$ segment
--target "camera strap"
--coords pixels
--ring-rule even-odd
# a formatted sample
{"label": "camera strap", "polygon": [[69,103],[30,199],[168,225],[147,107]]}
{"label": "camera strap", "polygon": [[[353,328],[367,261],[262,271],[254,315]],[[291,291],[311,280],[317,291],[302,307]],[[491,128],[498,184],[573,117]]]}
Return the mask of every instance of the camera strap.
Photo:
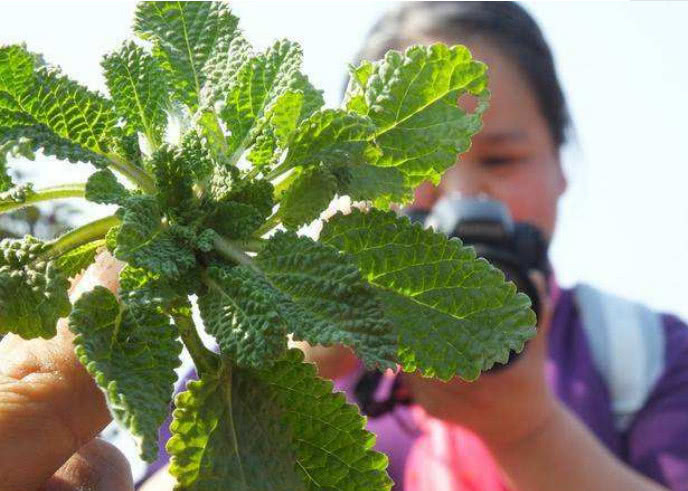
{"label": "camera strap", "polygon": [[611,406],[615,427],[619,432],[627,429],[636,413],[643,407],[658,379],[664,371],[665,343],[663,326],[659,314],[639,303],[627,300],[601,291],[589,285],[579,283],[573,291],[596,368],[606,383],[610,394]]}

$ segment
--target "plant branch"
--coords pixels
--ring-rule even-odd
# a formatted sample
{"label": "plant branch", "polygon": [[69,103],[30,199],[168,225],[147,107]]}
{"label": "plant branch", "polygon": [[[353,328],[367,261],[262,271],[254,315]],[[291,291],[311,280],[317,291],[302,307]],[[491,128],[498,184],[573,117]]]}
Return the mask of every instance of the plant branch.
{"label": "plant branch", "polygon": [[172,314],[175,324],[178,328],[183,342],[189,352],[194,363],[199,377],[201,377],[205,374],[216,373],[219,367],[219,356],[206,348],[199,336],[192,318],[188,315],[180,313]]}
{"label": "plant branch", "polygon": [[47,249],[39,256],[45,259],[58,257],[71,250],[98,239],[103,239],[109,230],[120,223],[120,219],[113,215],[89,223],[73,230],[52,241],[47,243]]}
{"label": "plant branch", "polygon": [[112,168],[123,175],[145,192],[149,194],[154,194],[156,191],[155,181],[146,171],[127,162],[117,155],[113,154],[108,154],[107,156],[110,161]]}
{"label": "plant branch", "polygon": [[0,214],[5,213],[28,206],[34,203],[58,199],[77,197],[83,197],[85,193],[85,185],[82,183],[74,183],[45,188],[33,191],[27,191],[24,201],[14,201],[0,202]]}

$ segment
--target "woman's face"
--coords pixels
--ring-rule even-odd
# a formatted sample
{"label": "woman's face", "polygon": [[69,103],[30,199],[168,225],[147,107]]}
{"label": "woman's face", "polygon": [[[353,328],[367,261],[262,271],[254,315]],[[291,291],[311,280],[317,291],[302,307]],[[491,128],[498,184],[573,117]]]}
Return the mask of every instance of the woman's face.
{"label": "woman's face", "polygon": [[499,51],[486,42],[477,42],[468,43],[474,58],[485,62],[489,68],[490,106],[483,118],[484,124],[482,131],[473,137],[471,149],[460,156],[460,161],[452,168],[447,171],[437,188],[426,182],[417,189],[413,208],[429,209],[442,195],[455,191],[465,195],[475,195],[484,193],[504,203],[516,221],[526,221],[538,226],[550,239],[555,226],[557,203],[566,186],[557,151],[544,118],[540,111],[532,90],[515,65]]}

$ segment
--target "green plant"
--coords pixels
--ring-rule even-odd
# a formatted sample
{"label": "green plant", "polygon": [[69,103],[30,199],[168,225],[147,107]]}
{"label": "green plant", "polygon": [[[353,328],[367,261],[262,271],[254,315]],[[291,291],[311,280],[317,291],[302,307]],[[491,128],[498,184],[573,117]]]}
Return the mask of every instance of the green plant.
{"label": "green plant", "polygon": [[[262,53],[255,53],[237,28],[238,21],[225,4],[212,2],[147,2],[137,7],[134,29],[141,41],[128,42],[102,60],[110,97],[87,91],[20,45],[0,49],[0,212],[55,198],[80,196],[95,203],[118,204],[118,212],[46,242],[30,237],[0,242],[0,333],[13,332],[25,338],[54,336],[57,319],[68,315],[79,358],[106,394],[113,417],[137,437],[143,459],[156,459],[159,428],[166,417],[183,342],[201,377],[177,397],[168,450],[179,489],[312,488],[389,489],[385,456],[371,450],[374,441],[356,407],[348,405],[287,342],[288,336],[314,344],[349,346],[369,368],[414,370],[446,380],[456,375],[471,381],[533,336],[535,320],[528,298],[471,249],[388,212],[391,203],[409,203],[419,182],[438,179],[470,145],[470,137],[479,130],[488,99],[486,67],[461,46],[418,46],[351,68],[351,82],[341,108],[324,109],[322,96],[301,72],[301,50],[295,42],[280,40]],[[7,155],[31,158],[37,149],[69,161],[90,163],[98,169],[85,183],[38,190],[13,186],[6,171]],[[67,292],[68,279],[90,264],[103,246],[127,264],[120,274],[120,298],[98,286],[71,305]],[[337,194],[375,205],[366,213],[337,214],[325,224],[317,242],[295,231],[318,217]],[[206,330],[216,338],[221,352],[213,353],[202,344],[191,316],[191,295],[196,295]],[[456,105],[463,94],[478,96],[480,103],[473,114]],[[115,172],[131,183],[124,187]]]}

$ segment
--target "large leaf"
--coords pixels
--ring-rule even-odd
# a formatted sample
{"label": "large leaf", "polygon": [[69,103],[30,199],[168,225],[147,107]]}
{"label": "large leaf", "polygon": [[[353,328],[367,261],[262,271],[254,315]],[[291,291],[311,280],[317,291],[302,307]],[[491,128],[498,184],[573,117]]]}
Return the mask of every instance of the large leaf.
{"label": "large leaf", "polygon": [[211,489],[304,490],[309,489],[376,490],[390,489],[392,483],[385,471],[387,459],[384,455],[371,450],[376,437],[365,430],[365,420],[354,406],[348,405],[343,394],[332,392],[332,382],[316,378],[314,365],[303,363],[303,354],[292,349],[286,357],[269,370],[249,370],[226,367],[216,376],[207,375],[202,380],[188,383],[188,390],[177,397],[171,438],[166,447],[172,458],[170,472],[178,479],[178,489],[203,490]]}
{"label": "large leaf", "polygon": [[153,462],[158,456],[158,429],[167,416],[177,376],[174,371],[180,364],[181,343],[177,339],[177,332],[167,316],[159,312],[155,303],[139,303],[121,306],[113,294],[103,286],[96,286],[94,290],[83,295],[75,304],[69,319],[70,329],[77,335],[74,340],[77,356],[105,394],[113,417],[136,437],[142,459]]}
{"label": "large leaf", "polygon": [[99,250],[105,246],[105,239],[99,239],[82,245],[62,255],[56,259],[56,264],[59,270],[68,278],[73,278],[93,263]]}
{"label": "large leaf", "polygon": [[108,153],[111,139],[116,132],[117,119],[110,101],[62,75],[59,69],[38,65],[38,58],[19,45],[0,47],[0,145],[10,141],[17,142],[23,138],[31,142],[32,151],[42,149],[44,154],[75,162],[90,162],[100,166],[107,165],[103,155]]}
{"label": "large leaf", "polygon": [[176,489],[205,491],[210,490],[299,490],[305,487],[294,467],[295,453],[290,445],[292,438],[288,427],[280,421],[280,409],[272,402],[264,384],[249,372],[227,367],[214,376],[209,374],[200,380],[188,383],[187,390],[176,397],[174,419],[170,427],[172,436],[167,443],[167,450],[171,457],[170,473],[178,479]]}
{"label": "large leaf", "polygon": [[517,292],[514,283],[505,282],[503,273],[481,258],[476,258],[473,247],[464,247],[458,238],[448,239],[443,235],[413,224],[406,218],[399,218],[392,212],[373,210],[366,214],[356,210],[349,215],[338,214],[325,224],[320,237],[321,241],[351,255],[359,267],[364,278],[374,285],[384,305],[386,316],[392,320],[399,336],[399,358],[405,371],[420,370],[423,374],[447,380],[456,374],[469,381],[477,378],[481,370],[487,370],[497,361],[505,363],[511,350],[521,351],[525,341],[535,334],[535,318],[527,296]]}
{"label": "large leaf", "polygon": [[38,337],[50,338],[56,335],[56,324],[59,318],[69,314],[71,306],[67,293],[69,283],[64,274],[58,269],[53,261],[48,261],[39,257],[46,249],[46,244],[30,236],[20,240],[3,239],[0,243],[0,335],[11,332],[27,339]]}
{"label": "large leaf", "polygon": [[309,223],[320,216],[321,212],[327,208],[337,192],[338,188],[338,182],[335,176],[329,169],[322,167],[315,167],[306,169],[298,175],[283,195],[279,211],[279,215],[284,226],[289,229],[296,229],[300,226]]}
{"label": "large leaf", "polygon": [[[413,46],[403,53],[389,51],[383,60],[373,63],[365,62],[353,71],[346,104],[348,109],[369,116],[377,127],[375,140],[384,154],[373,163],[382,167],[395,167],[404,174],[407,187],[413,188],[427,179],[437,184],[443,172],[456,163],[457,155],[469,149],[471,136],[481,129],[481,116],[487,106],[488,97],[486,67],[483,63],[473,60],[468,50],[462,46],[448,47],[442,44],[435,44],[429,47]],[[458,99],[465,94],[479,96],[481,101],[474,113],[468,113],[458,106]]]}
{"label": "large leaf", "polygon": [[356,266],[346,257],[333,248],[290,232],[280,232],[273,236],[256,258],[255,263],[266,276],[272,285],[279,290],[287,301],[275,305],[289,324],[289,332],[293,334],[295,339],[323,345],[342,344],[350,346],[369,368],[395,368],[396,337],[389,322],[385,317],[380,303],[373,288],[364,281]]}
{"label": "large leaf", "polygon": [[231,42],[238,34],[237,27],[238,19],[232,15],[228,5],[223,2],[140,2],[135,15],[134,30],[141,38],[154,41],[154,55],[169,75],[175,98],[186,104],[193,110],[197,108],[205,82],[214,65],[218,63],[215,53],[227,53]]}
{"label": "large leaf", "polygon": [[123,44],[121,49],[104,57],[102,64],[110,93],[118,113],[125,117],[127,133],[140,132],[148,137],[152,145],[156,146],[161,143],[163,132],[167,122],[167,117],[165,111],[169,103],[168,89],[165,75],[155,59],[143,49],[130,41]]}

